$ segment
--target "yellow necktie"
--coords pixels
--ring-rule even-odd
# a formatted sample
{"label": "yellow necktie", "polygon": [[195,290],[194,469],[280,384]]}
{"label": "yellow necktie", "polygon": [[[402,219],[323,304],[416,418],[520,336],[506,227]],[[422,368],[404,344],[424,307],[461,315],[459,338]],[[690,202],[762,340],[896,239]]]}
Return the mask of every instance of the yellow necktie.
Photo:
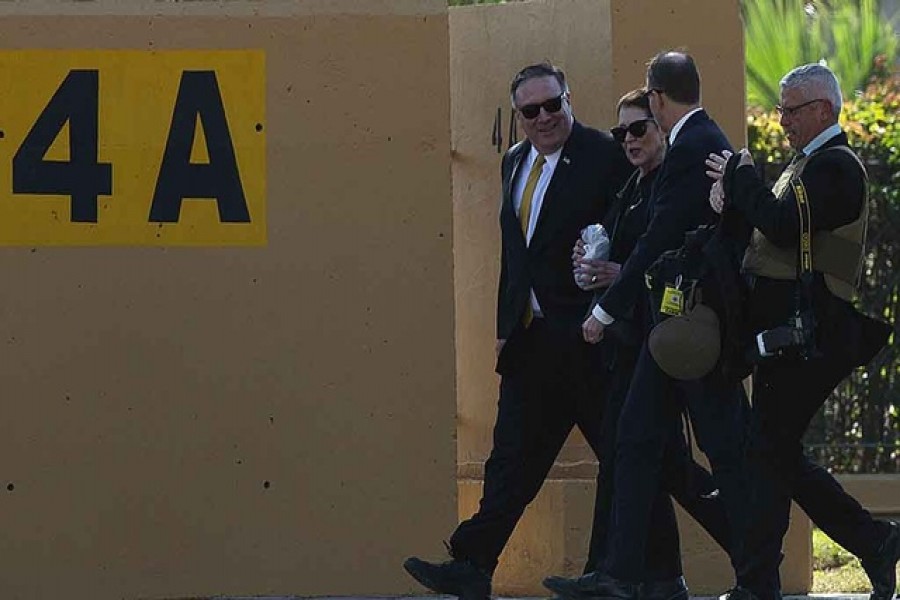
{"label": "yellow necktie", "polygon": [[[528,231],[532,204],[534,193],[545,162],[545,156],[539,153],[533,164],[525,185],[522,196],[519,214],[519,218],[523,235],[527,242]],[[533,311],[531,303],[530,295],[526,307],[523,322],[526,328],[530,325],[533,319]]]}

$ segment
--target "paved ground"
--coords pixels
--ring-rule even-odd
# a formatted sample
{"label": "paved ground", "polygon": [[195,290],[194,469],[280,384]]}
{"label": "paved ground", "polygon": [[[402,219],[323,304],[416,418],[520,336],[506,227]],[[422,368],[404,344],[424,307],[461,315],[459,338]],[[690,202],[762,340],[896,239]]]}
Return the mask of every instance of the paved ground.
{"label": "paved ground", "polygon": [[[317,596],[314,600],[440,600],[454,598],[454,596]],[[868,600],[869,594],[810,594],[806,596],[785,596],[784,600]],[[305,600],[311,596],[217,596],[208,600]],[[506,596],[497,596],[494,600],[546,600],[546,598],[521,598]],[[692,596],[692,600],[717,600],[711,596]]]}

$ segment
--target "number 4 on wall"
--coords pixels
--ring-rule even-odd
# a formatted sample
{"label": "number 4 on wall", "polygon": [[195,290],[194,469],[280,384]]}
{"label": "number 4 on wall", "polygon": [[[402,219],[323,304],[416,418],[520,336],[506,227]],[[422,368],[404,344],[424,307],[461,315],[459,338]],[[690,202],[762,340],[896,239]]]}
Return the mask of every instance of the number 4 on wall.
{"label": "number 4 on wall", "polygon": [[[149,222],[178,222],[183,198],[207,198],[216,199],[220,222],[247,223],[251,222],[215,71],[183,71],[173,115],[150,209]],[[13,193],[67,195],[71,197],[71,222],[97,223],[97,196],[112,194],[112,164],[98,162],[98,109],[99,75],[98,70],[72,70],[61,84],[26,136],[13,159]],[[46,154],[66,123],[70,124],[69,161],[45,160]],[[190,157],[198,116],[207,138],[209,162],[205,164],[190,163]]]}
{"label": "number 4 on wall", "polygon": [[[67,195],[71,197],[71,221],[76,222],[97,222],[97,195],[110,195],[112,186],[112,165],[98,162],[98,70],[71,70],[59,87],[24,139],[13,159],[12,170],[13,193]],[[70,126],[69,161],[48,161],[43,158],[68,120]]]}

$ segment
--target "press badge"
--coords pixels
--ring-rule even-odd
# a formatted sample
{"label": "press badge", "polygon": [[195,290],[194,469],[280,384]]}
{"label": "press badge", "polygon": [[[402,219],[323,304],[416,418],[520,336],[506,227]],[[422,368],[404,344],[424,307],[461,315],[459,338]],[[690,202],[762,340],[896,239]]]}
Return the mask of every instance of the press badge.
{"label": "press badge", "polygon": [[673,316],[680,316],[683,312],[684,293],[677,287],[677,284],[667,284],[665,288],[660,308],[661,313]]}

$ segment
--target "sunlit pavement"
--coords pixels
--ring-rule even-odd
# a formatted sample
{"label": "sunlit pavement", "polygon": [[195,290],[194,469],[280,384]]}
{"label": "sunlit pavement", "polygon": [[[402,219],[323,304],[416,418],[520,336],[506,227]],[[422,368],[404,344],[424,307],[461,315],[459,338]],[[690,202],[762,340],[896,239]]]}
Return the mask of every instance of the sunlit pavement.
{"label": "sunlit pavement", "polygon": [[[217,596],[207,599],[211,600],[324,600],[433,600],[455,598],[451,596],[382,596],[360,597],[336,596],[332,597],[324,596],[313,597],[305,596]],[[811,594],[807,595],[785,595],[783,600],[868,600],[870,594]],[[493,600],[547,600],[547,597],[512,597],[498,596]],[[695,600],[718,600],[713,596],[691,596]]]}

